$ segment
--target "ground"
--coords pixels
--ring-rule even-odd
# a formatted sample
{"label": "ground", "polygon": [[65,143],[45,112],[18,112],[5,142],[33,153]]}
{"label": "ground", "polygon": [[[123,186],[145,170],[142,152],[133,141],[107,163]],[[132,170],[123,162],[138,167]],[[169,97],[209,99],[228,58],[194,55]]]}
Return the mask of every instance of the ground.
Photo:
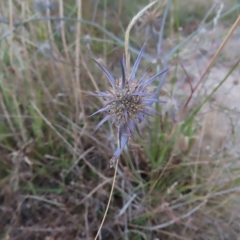
{"label": "ground", "polygon": [[[110,194],[114,171],[109,165],[109,160],[116,148],[116,128],[107,122],[93,135],[94,128],[103,116],[88,117],[102,106],[103,101],[88,95],[96,90],[107,91],[109,84],[102,72],[92,61],[91,56],[103,64],[115,77],[120,74],[119,57],[124,53],[124,33],[129,22],[136,13],[150,2],[145,0],[121,1],[82,1],[82,6],[71,0],[65,1],[54,1],[54,10],[46,13],[54,17],[67,16],[64,26],[60,21],[47,21],[42,12],[29,1],[1,2],[0,31],[1,56],[0,74],[0,238],[7,240],[38,240],[94,239],[101,223]],[[238,1],[186,1],[179,3],[173,0],[165,25],[160,59],[157,59],[156,48],[165,8],[170,1],[162,1],[156,11],[150,8],[136,24],[130,34],[131,66],[144,40],[148,39],[146,50],[137,73],[138,78],[150,68],[150,76],[164,67],[163,56],[167,56],[169,70],[159,97],[167,101],[165,105],[156,105],[156,110],[163,113],[147,120],[148,124],[139,125],[143,139],[135,137],[121,155],[111,203],[99,239],[187,239],[191,240],[210,239],[238,240],[240,236],[239,201],[240,183],[239,148],[239,114],[240,70],[239,66],[224,80],[239,59],[239,27],[235,30],[206,77],[193,94],[190,102],[183,111],[186,102],[191,93],[191,87],[196,85],[236,19],[240,8]],[[76,23],[82,17],[89,22]]]}

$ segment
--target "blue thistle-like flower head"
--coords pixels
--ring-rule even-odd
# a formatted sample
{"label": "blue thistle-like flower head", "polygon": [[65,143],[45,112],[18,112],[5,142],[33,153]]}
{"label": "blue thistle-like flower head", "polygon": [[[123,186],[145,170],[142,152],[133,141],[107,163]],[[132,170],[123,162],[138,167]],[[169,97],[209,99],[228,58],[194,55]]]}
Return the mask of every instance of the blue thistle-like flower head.
{"label": "blue thistle-like flower head", "polygon": [[[129,77],[126,74],[126,68],[124,59],[120,61],[122,74],[121,78],[115,79],[113,77],[104,66],[103,66],[95,60],[93,59],[105,73],[111,85],[111,87],[108,91],[104,92],[100,92],[92,95],[102,97],[106,102],[105,106],[96,112],[91,115],[92,116],[98,113],[106,113],[106,115],[98,124],[95,129],[95,131],[105,122],[111,119],[113,124],[115,124],[118,128],[118,137],[119,145],[118,149],[114,153],[113,159],[118,159],[125,145],[128,143],[129,139],[133,134],[136,131],[141,138],[141,136],[137,125],[143,121],[146,123],[145,116],[154,116],[155,111],[156,112],[152,106],[154,102],[158,102],[163,103],[164,101],[159,100],[156,96],[156,92],[148,92],[147,87],[155,80],[161,75],[165,73],[168,69],[154,76],[149,79],[146,79],[147,73],[144,74],[142,78],[138,80],[135,77],[144,49],[146,42],[142,48],[133,67]],[[162,82],[159,83],[162,85]]]}

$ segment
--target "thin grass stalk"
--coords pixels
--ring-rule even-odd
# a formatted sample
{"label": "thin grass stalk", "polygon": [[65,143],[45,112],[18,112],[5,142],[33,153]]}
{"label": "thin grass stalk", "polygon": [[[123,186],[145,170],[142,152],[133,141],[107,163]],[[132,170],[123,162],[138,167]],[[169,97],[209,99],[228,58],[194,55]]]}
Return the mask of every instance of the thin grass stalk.
{"label": "thin grass stalk", "polygon": [[129,52],[129,42],[130,32],[132,28],[139,18],[151,7],[158,2],[156,1],[154,1],[149,4],[136,14],[130,22],[126,30],[125,35],[125,44],[124,42],[125,49],[126,67],[126,77],[128,77],[130,73],[130,56],[128,50]]}
{"label": "thin grass stalk", "polygon": [[10,36],[10,59],[12,66],[13,64],[13,5],[12,0],[10,0],[9,3],[9,28],[11,29],[9,29],[11,33]]}
{"label": "thin grass stalk", "polygon": [[208,73],[215,62],[217,58],[230,38],[233,34],[237,27],[240,23],[240,17],[239,15],[235,22],[232,26],[224,40],[214,55],[212,59],[207,67],[205,71],[196,85],[193,89],[193,91],[188,99],[185,104],[183,109],[182,114],[184,114],[189,103],[192,98],[193,93],[197,88],[200,84],[205,78]]}
{"label": "thin grass stalk", "polygon": [[[71,63],[68,51],[67,43],[64,29],[64,26],[61,24],[65,22],[61,21],[60,22],[61,27],[60,28],[62,41],[65,54],[67,61],[70,64]],[[64,11],[63,0],[59,0],[59,13],[60,17],[64,17]],[[72,82],[74,77],[71,70],[70,72],[70,76],[72,80]]]}
{"label": "thin grass stalk", "polygon": [[108,212],[112,198],[113,194],[113,192],[116,180],[117,171],[119,159],[117,159],[115,165],[115,169],[114,174],[113,181],[109,197],[106,209],[104,213],[104,215],[101,223],[97,233],[94,239],[94,240],[98,240],[97,239],[100,233],[102,228]]}
{"label": "thin grass stalk", "polygon": [[[80,109],[81,107],[81,111],[83,114],[83,116],[85,116],[85,112],[83,104],[83,100],[82,96],[80,80],[80,67],[79,69],[80,63],[81,50],[80,46],[81,30],[81,22],[79,21],[77,25],[76,44],[75,52],[76,54],[75,64],[76,70],[76,88],[74,89],[76,109],[79,114]],[[82,0],[78,0],[77,2],[78,4],[78,10],[77,17],[78,19],[82,19]],[[78,94],[79,96],[80,104],[80,108],[78,105]],[[77,117],[78,119],[78,115],[77,113]]]}

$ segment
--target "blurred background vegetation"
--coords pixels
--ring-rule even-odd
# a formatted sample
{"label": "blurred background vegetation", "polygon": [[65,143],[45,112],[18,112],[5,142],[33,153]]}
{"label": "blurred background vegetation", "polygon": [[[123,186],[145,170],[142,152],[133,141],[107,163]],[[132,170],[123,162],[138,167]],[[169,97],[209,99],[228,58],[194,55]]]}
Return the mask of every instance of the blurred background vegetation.
{"label": "blurred background vegetation", "polygon": [[[0,239],[11,240],[49,240],[72,239],[85,240],[94,239],[104,214],[111,187],[114,169],[109,168],[109,161],[116,147],[115,127],[105,123],[93,136],[93,130],[103,116],[87,117],[103,105],[100,100],[89,96],[91,92],[107,90],[109,86],[105,77],[91,59],[93,57],[103,64],[117,78],[120,73],[119,58],[124,54],[124,37],[127,26],[133,17],[151,1],[145,0],[71,0],[39,1],[1,0],[0,5],[0,193]],[[208,64],[240,12],[240,0],[203,0],[160,0],[144,14],[131,29],[129,50],[132,65],[144,41],[149,40],[137,74],[141,77],[149,68],[153,74],[164,68],[166,62],[170,68],[160,95],[168,104],[155,107],[163,114],[148,120],[149,126],[143,125],[140,129],[145,140],[133,139],[121,157],[111,205],[99,239],[124,239],[134,240],[181,239],[198,240],[215,239],[234,240],[240,239],[239,196],[240,189],[239,138],[239,67],[233,68],[239,57],[239,27],[234,33],[209,74],[199,85],[195,92],[191,92],[192,86],[196,86]],[[189,95],[191,101],[186,105]]]}

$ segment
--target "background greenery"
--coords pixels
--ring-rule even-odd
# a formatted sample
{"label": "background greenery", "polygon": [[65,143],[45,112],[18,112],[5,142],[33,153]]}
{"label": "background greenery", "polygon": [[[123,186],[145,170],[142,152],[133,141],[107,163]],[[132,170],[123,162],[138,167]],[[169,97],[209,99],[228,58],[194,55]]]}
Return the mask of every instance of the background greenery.
{"label": "background greenery", "polygon": [[[93,239],[101,222],[109,196],[114,169],[109,168],[109,161],[116,147],[115,127],[105,123],[93,136],[93,131],[101,116],[87,117],[104,104],[98,99],[87,96],[91,92],[108,89],[108,83],[103,74],[90,58],[95,58],[104,65],[117,77],[120,72],[119,58],[124,52],[124,33],[130,21],[150,1],[144,0],[61,0],[53,2],[54,10],[43,12],[30,1],[6,0],[0,3],[0,189],[0,239]],[[130,52],[132,65],[142,44],[148,39],[146,50],[138,72],[139,77],[150,68],[153,75],[167,64],[170,68],[160,97],[167,100],[167,105],[155,107],[163,114],[153,119],[148,119],[149,126],[140,126],[144,140],[134,138],[120,160],[113,197],[107,217],[101,232],[101,239],[189,239],[193,240],[208,239],[239,239],[240,233],[239,203],[240,179],[238,124],[239,109],[231,107],[237,105],[239,72],[237,67],[239,43],[239,28],[233,35],[211,72],[203,81],[199,80],[211,59],[239,14],[240,1],[220,1],[175,0],[169,1],[160,1],[145,13],[133,28],[130,35]],[[199,82],[199,87],[191,94],[191,88]],[[166,23],[163,25],[163,14],[167,12]],[[222,90],[229,86],[229,96]],[[162,52],[157,53],[159,45]],[[186,104],[190,95],[191,102]]]}

